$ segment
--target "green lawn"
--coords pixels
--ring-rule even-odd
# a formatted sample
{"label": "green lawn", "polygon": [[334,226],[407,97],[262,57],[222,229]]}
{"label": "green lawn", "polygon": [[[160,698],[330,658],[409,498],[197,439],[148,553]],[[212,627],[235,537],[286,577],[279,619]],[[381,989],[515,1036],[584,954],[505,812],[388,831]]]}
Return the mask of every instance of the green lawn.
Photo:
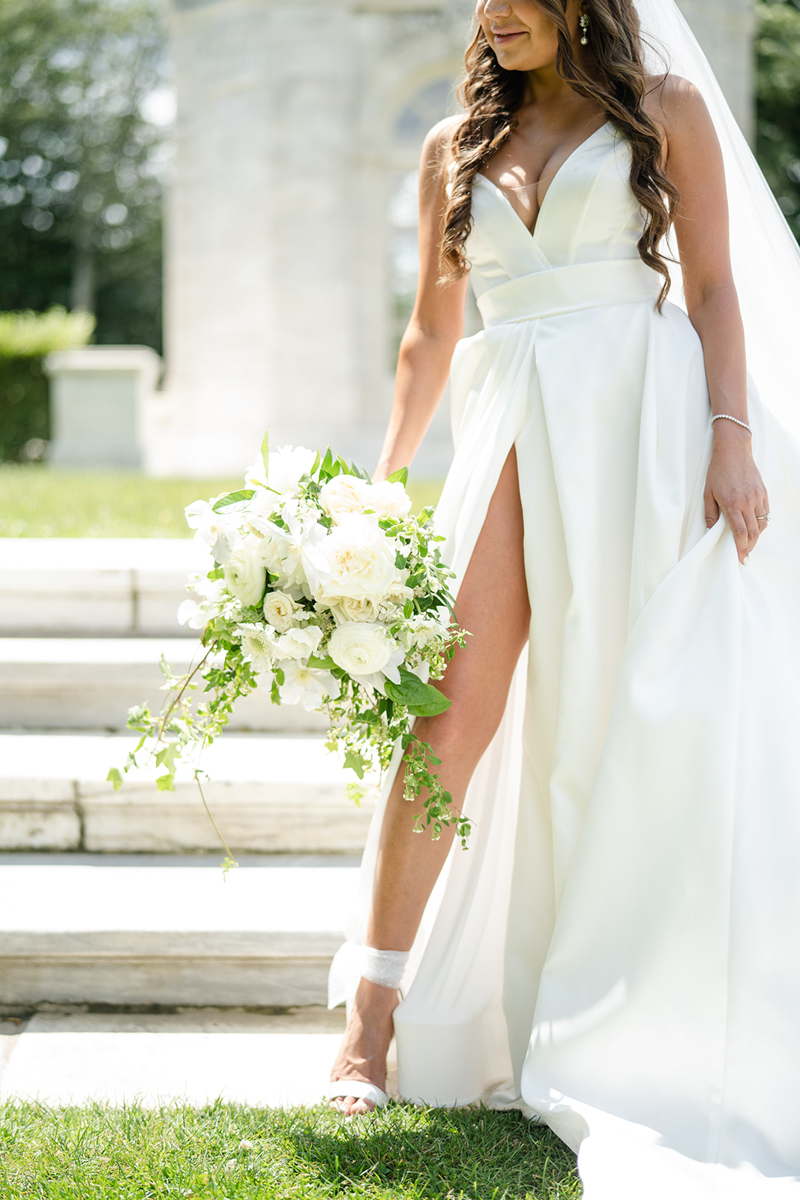
{"label": "green lawn", "polygon": [[0,1105],[0,1196],[9,1200],[149,1200],[164,1197],[241,1200],[327,1200],[344,1196],[376,1200],[576,1200],[581,1195],[572,1154],[546,1129],[531,1126],[519,1113],[497,1113],[484,1110],[423,1110],[395,1104],[374,1117],[347,1121],[323,1108],[289,1110],[254,1109],[219,1103],[202,1110],[177,1105],[160,1109],[88,1107],[54,1110],[35,1103]]}
{"label": "green lawn", "polygon": [[[241,479],[192,480],[178,479],[151,479],[127,473],[68,472],[37,465],[6,465],[0,465],[0,537],[185,537],[191,534],[184,520],[183,509],[190,502],[242,486]],[[439,483],[422,480],[408,483],[416,508],[436,502],[441,488]]]}

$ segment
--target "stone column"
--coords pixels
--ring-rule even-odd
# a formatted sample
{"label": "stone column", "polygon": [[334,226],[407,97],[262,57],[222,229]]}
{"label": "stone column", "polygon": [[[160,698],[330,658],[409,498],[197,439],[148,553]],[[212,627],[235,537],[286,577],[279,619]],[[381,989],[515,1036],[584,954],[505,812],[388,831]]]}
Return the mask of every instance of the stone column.
{"label": "stone column", "polygon": [[355,224],[352,127],[357,82],[349,3],[339,0],[172,0],[171,14],[177,85],[177,162],[167,213],[166,330],[167,382],[170,431],[162,433],[152,468],[158,473],[218,474],[243,470],[269,425],[274,442],[339,442],[354,420],[358,385],[356,340],[354,246],[360,232]]}
{"label": "stone column", "polygon": [[678,0],[679,5],[710,61],[736,118],[745,135],[752,141],[753,134],[754,42],[756,18],[753,0]]}

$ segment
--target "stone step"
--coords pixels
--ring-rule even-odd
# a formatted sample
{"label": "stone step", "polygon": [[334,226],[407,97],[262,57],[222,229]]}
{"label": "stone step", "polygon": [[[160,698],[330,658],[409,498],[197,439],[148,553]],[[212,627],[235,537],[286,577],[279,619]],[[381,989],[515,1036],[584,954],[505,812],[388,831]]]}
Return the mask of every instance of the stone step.
{"label": "stone step", "polygon": [[[147,701],[154,713],[160,710],[165,694],[160,690],[165,680],[158,664],[163,653],[176,672],[183,673],[199,656],[199,641],[182,638],[12,638],[0,638],[0,729],[125,730],[128,708]],[[232,718],[229,729],[280,732],[325,732],[328,724],[322,715],[306,713],[301,705],[273,705],[267,693],[260,690],[241,700]]]}
{"label": "stone step", "polygon": [[149,1107],[177,1101],[203,1107],[222,1097],[226,1103],[278,1108],[318,1104],[326,1092],[332,1064],[345,1026],[344,1008],[328,1011],[318,1006],[302,1006],[277,1013],[225,1008],[184,1008],[170,1012],[99,1012],[76,1006],[61,1006],[55,1011],[38,1011],[31,1017],[0,1018],[0,1101],[28,1100],[63,1106],[100,1102],[117,1106],[138,1103]]}
{"label": "stone step", "polygon": [[207,571],[211,563],[209,549],[191,539],[80,539],[0,538],[0,635],[23,636],[196,636],[196,632],[177,625],[177,608],[187,595],[185,584],[190,573]]}
{"label": "stone step", "polygon": [[358,870],[352,860],[311,866],[308,861],[267,857],[222,874],[218,858],[118,858],[103,856],[0,856],[0,1004],[6,1012],[52,1004],[266,1006],[324,1004],[329,961],[343,940],[347,914],[354,901]]}
{"label": "stone step", "polygon": [[[188,768],[179,770],[175,792],[157,792],[153,766],[129,776],[118,793],[105,780],[110,766],[121,767],[136,739],[124,735],[0,733],[0,848],[7,850],[82,850],[94,852],[170,852],[216,850],[220,845]],[[373,805],[370,794],[358,808],[345,792],[353,772],[344,771],[319,738],[227,734],[203,753],[202,764],[210,779],[202,787],[221,832],[234,852],[361,854]]]}

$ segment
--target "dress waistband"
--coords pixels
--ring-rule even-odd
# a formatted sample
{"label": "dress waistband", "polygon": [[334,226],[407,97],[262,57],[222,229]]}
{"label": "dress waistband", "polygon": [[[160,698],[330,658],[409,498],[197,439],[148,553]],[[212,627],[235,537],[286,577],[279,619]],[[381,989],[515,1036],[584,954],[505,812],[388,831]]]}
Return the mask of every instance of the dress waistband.
{"label": "dress waistband", "polygon": [[663,281],[662,277],[638,259],[592,262],[551,269],[515,278],[492,288],[478,297],[477,304],[486,326],[549,317],[598,306],[637,301],[657,301]]}

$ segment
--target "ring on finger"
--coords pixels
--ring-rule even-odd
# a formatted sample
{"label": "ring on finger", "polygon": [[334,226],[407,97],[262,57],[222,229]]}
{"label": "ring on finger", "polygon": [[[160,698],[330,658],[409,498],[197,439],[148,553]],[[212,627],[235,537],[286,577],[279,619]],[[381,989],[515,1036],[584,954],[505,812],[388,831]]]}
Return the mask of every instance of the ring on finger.
{"label": "ring on finger", "polygon": [[760,522],[764,522],[769,523],[771,517],[771,513],[767,512],[766,514],[760,515],[756,515],[756,520]]}

